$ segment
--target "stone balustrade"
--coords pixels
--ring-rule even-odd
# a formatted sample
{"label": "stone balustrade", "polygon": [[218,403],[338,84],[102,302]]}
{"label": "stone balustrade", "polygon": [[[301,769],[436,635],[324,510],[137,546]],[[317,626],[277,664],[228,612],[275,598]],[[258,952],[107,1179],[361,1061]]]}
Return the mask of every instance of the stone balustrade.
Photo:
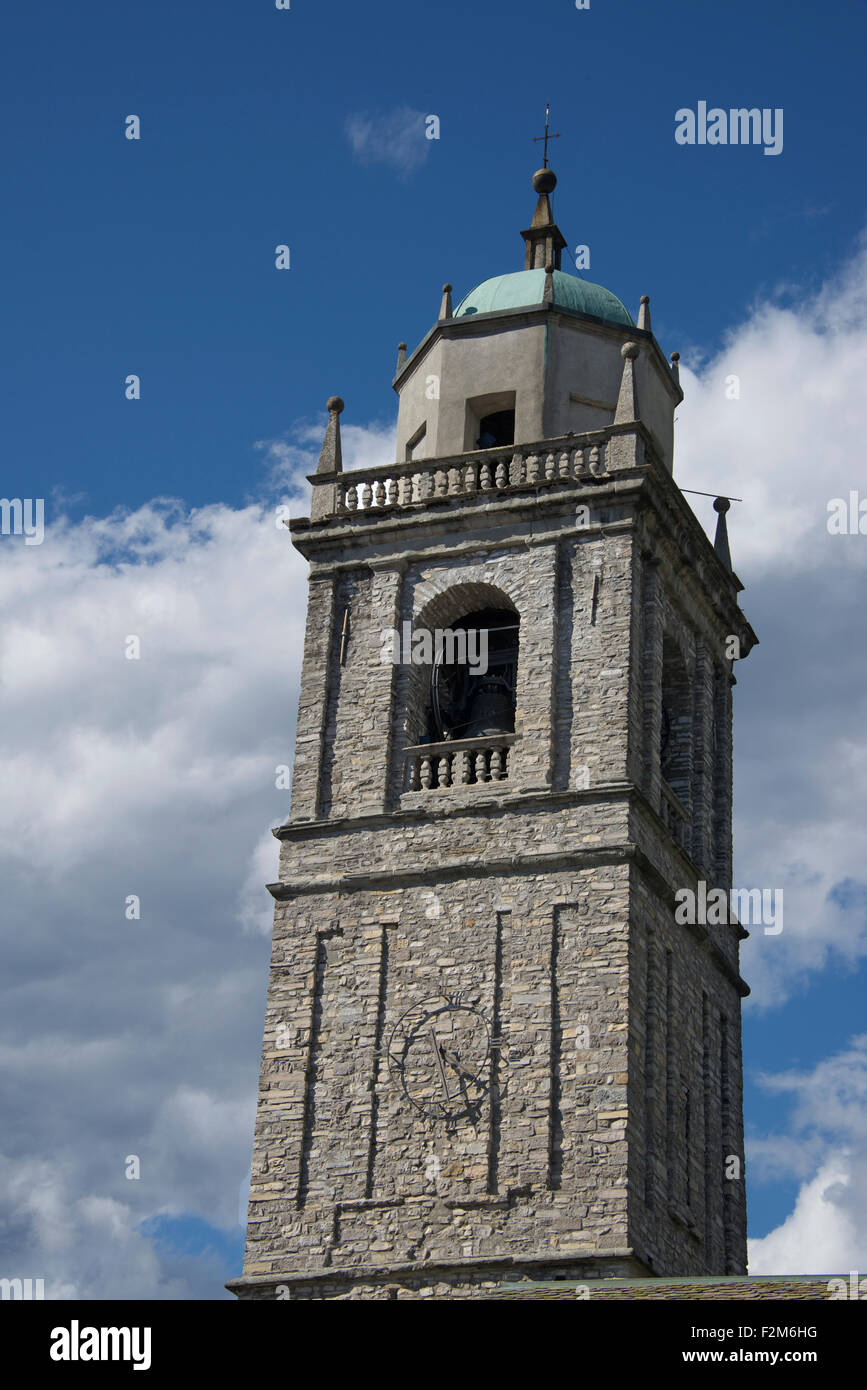
{"label": "stone balustrade", "polygon": [[604,431],[585,435],[573,435],[537,444],[524,444],[471,452],[448,458],[409,461],[389,466],[357,470],[342,476],[338,484],[337,509],[340,513],[408,507],[437,499],[499,493],[528,488],[536,489],[545,484],[599,476],[605,473],[606,437]]}
{"label": "stone balustrade", "polygon": [[508,779],[512,747],[515,741],[515,734],[502,734],[483,737],[412,746],[405,750],[405,790],[412,792],[429,792],[456,786],[470,786],[493,782],[502,782]]}

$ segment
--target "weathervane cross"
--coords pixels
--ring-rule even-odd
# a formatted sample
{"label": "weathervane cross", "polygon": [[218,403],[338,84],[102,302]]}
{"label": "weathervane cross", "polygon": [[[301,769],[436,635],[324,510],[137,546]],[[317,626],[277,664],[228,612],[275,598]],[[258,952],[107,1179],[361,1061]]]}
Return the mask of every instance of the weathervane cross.
{"label": "weathervane cross", "polygon": [[544,136],[534,137],[534,143],[544,139],[543,169],[548,167],[548,143],[549,139],[560,138],[560,133],[549,134],[549,118],[550,104],[546,102],[546,126]]}

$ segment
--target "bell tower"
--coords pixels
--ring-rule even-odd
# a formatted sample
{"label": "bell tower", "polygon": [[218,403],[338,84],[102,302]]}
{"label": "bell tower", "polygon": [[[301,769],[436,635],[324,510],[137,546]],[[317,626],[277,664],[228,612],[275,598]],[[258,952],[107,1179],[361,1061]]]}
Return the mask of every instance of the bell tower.
{"label": "bell tower", "polygon": [[241,1298],[471,1296],[478,1285],[532,1279],[745,1273],[739,945],[739,925],[677,924],[675,892],[731,886],[732,636],[744,657],[756,640],[739,607],[721,503],[716,545],[710,544],[673,477],[673,413],[683,393],[653,334],[646,296],[636,324],[616,296],[559,268],[564,240],[550,210],[556,176],[546,167],[533,178],[538,206],[525,238],[525,269],[487,279],[454,306],[446,285],[437,321],[409,357],[401,344],[394,386],[399,398],[396,463],[343,473],[340,440],[341,399],[333,397],[308,519],[291,522],[291,540],[311,564],[290,819],[275,831],[281,850],[255,1140],[244,1275],[229,1286]]}

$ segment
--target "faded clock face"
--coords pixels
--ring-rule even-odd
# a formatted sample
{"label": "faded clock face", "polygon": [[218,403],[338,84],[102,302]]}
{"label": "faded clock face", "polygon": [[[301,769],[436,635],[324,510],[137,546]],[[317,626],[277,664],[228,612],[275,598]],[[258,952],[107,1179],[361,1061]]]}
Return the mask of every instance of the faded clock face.
{"label": "faded clock face", "polygon": [[478,1009],[445,995],[422,1001],[405,1012],[394,1028],[388,1046],[389,1068],[408,1099],[418,1110],[432,1118],[475,1119],[487,1091],[486,1069],[490,1052],[491,1037],[487,1020]]}

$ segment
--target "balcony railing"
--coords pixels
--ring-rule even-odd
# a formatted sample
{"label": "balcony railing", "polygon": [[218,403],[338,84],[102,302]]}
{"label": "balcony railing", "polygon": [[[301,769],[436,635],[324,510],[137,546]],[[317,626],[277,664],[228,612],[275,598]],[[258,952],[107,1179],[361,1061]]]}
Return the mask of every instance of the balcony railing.
{"label": "balcony railing", "polygon": [[454,741],[412,746],[405,750],[405,790],[409,792],[430,792],[457,786],[470,786],[507,781],[509,776],[511,753],[516,734],[501,734]]}
{"label": "balcony railing", "polygon": [[606,432],[594,432],[589,434],[568,436],[535,444],[523,444],[471,452],[452,457],[427,460],[413,460],[389,466],[357,470],[339,478],[336,509],[341,513],[409,507],[437,499],[501,493],[519,489],[534,489],[547,484],[599,476],[606,472]]}

